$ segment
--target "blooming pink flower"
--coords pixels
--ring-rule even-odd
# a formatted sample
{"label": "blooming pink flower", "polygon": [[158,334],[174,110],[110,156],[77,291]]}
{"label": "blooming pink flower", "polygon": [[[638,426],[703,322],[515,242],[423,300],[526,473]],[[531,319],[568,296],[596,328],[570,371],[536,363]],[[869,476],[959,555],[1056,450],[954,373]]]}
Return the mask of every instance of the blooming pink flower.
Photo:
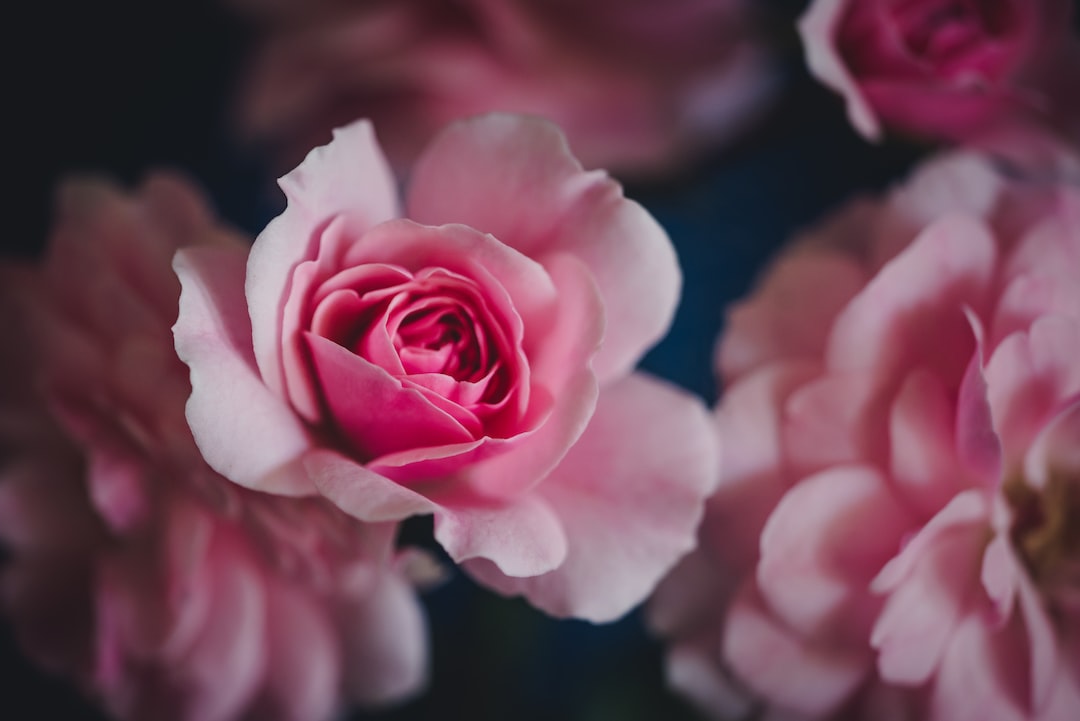
{"label": "blooming pink flower", "polygon": [[784,718],[1066,721],[1080,704],[1080,502],[1080,186],[1039,175],[1005,175],[983,156],[962,153],[933,161],[883,200],[857,203],[792,247],[768,272],[756,292],[730,312],[717,361],[726,389],[715,418],[724,446],[721,481],[703,522],[700,548],[661,585],[652,607],[652,624],[673,641],[668,669],[673,683],[717,715],[735,717],[760,702]]}
{"label": "blooming pink flower", "polygon": [[252,488],[293,496],[321,493],[356,518],[376,522],[433,513],[435,536],[451,556],[482,582],[508,593],[521,593],[549,613],[605,620],[619,615],[648,594],[656,580],[691,546],[714,464],[714,445],[703,407],[694,397],[631,370],[642,354],[668,328],[681,281],[670,242],[655,221],[601,172],[584,172],[553,125],[539,120],[493,115],[450,126],[431,146],[413,171],[405,219],[399,218],[395,184],[366,121],[346,127],[281,181],[289,207],[259,235],[251,251],[196,249],[181,251],[175,263],[184,288],[175,333],[178,353],[190,365],[193,390],[187,415],[204,456],[223,476]]}
{"label": "blooming pink flower", "polygon": [[198,196],[181,180],[162,175],[152,178],[132,197],[100,181],[71,181],[61,189],[57,224],[42,268],[4,268],[0,299],[6,341],[0,359],[0,534],[14,558],[2,575],[3,602],[29,652],[52,669],[73,675],[118,718],[213,721],[249,717],[304,720],[329,719],[346,701],[383,702],[411,693],[423,683],[426,665],[425,624],[405,567],[411,555],[394,556],[392,525],[363,525],[320,499],[290,499],[247,491],[218,476],[202,461],[183,416],[189,389],[186,369],[173,350],[170,326],[176,315],[180,288],[169,264],[177,247],[245,248],[247,244],[215,222]]}
{"label": "blooming pink flower", "polygon": [[844,97],[851,122],[863,136],[877,141],[885,127],[936,138],[964,141],[980,130],[1025,116],[1052,116],[1065,112],[1059,105],[1070,101],[1080,60],[1075,41],[1069,37],[1071,0],[815,0],[799,23],[810,69],[819,79]]}
{"label": "blooming pink flower", "polygon": [[762,108],[772,91],[765,53],[750,27],[749,3],[742,0],[522,0],[368,0],[356,1],[234,0],[263,22],[265,35],[244,82],[237,115],[242,134],[281,149],[290,168],[311,147],[326,142],[331,129],[361,116],[373,119],[394,169],[405,171],[439,129],[451,121],[491,111],[507,111],[545,116],[564,128],[573,149],[586,165],[639,173],[662,171],[691,159],[705,146],[729,140]]}

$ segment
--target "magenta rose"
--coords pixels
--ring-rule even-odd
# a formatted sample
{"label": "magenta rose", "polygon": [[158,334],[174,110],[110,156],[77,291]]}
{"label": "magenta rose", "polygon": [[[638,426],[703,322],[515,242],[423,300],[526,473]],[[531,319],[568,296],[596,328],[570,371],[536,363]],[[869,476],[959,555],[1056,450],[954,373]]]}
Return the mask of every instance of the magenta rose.
{"label": "magenta rose", "polygon": [[1054,116],[1065,110],[1054,106],[1070,102],[1080,59],[1070,32],[1071,0],[815,0],[799,23],[809,66],[816,77],[844,97],[852,124],[864,136],[875,141],[889,128],[934,138],[964,141],[982,130],[1021,118]]}
{"label": "magenta rose", "polygon": [[725,391],[715,419],[725,445],[719,486],[708,507],[698,547],[661,586],[651,608],[653,625],[670,640],[669,675],[677,687],[720,718],[738,717],[759,706],[780,718],[960,721],[1066,721],[1080,708],[1080,421],[1080,185],[1014,168],[1006,175],[982,155],[960,154],[934,159],[883,200],[857,202],[779,257],[750,298],[732,308],[717,356]]}
{"label": "magenta rose", "polygon": [[415,552],[394,552],[394,526],[361,524],[322,499],[294,499],[253,492],[226,481],[203,463],[184,418],[184,406],[190,391],[186,368],[175,355],[170,327],[176,317],[180,288],[170,264],[179,247],[247,249],[247,242],[215,221],[202,198],[181,180],[158,174],[130,196],[98,179],[70,181],[60,189],[55,227],[41,267],[5,266],[0,272],[0,316],[6,336],[0,357],[0,534],[10,558],[0,575],[2,605],[26,651],[52,671],[70,675],[113,716],[126,720],[228,721],[243,718],[319,721],[334,718],[349,702],[381,703],[407,696],[423,685],[426,673],[426,626],[412,582]]}
{"label": "magenta rose", "polygon": [[737,135],[762,110],[775,88],[766,51],[753,26],[753,3],[742,0],[493,0],[234,0],[259,24],[260,42],[242,82],[236,122],[244,137],[279,152],[287,169],[299,161],[310,147],[324,143],[332,128],[368,116],[379,129],[381,143],[395,170],[405,172],[438,130],[451,121],[495,110],[544,116],[562,126],[576,155],[588,166],[640,174],[664,172]]}
{"label": "magenta rose", "polygon": [[321,494],[362,521],[391,521],[417,514],[434,514],[435,536],[451,556],[484,583],[508,593],[521,593],[550,613],[608,620],[644,598],[655,582],[691,545],[713,470],[715,449],[702,404],[687,394],[632,370],[640,357],[667,329],[678,297],[680,276],[671,244],[657,223],[601,172],[582,170],[554,125],[538,120],[496,114],[450,126],[427,150],[412,173],[404,218],[399,217],[396,186],[367,121],[349,125],[280,181],[289,205],[258,237],[251,251],[198,249],[181,251],[175,263],[184,288],[175,333],[177,350],[190,367],[193,390],[187,417],[208,463],[231,480],[257,490],[296,496]]}

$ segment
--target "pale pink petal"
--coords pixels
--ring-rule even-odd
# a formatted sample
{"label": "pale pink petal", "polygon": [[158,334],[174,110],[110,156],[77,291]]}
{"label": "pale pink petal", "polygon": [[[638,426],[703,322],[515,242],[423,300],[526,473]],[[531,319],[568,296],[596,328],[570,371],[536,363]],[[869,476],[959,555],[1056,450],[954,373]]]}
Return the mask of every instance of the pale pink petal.
{"label": "pale pink petal", "polygon": [[339,610],[343,631],[341,638],[344,650],[345,694],[351,699],[366,704],[380,704],[402,700],[421,691],[428,680],[428,632],[424,611],[413,588],[398,576],[389,574],[378,578],[369,595],[344,603]]}
{"label": "pale pink petal", "polygon": [[255,360],[265,382],[278,393],[283,390],[280,329],[284,303],[288,295],[290,278],[297,263],[315,257],[313,245],[319,241],[319,233],[335,217],[342,216],[350,234],[357,237],[376,225],[399,215],[395,180],[375,139],[371,123],[362,120],[335,131],[332,143],[313,149],[303,163],[279,181],[289,203],[287,209],[270,223],[257,238],[251,252],[243,285],[246,298],[245,310],[250,312],[251,334]]}
{"label": "pale pink petal", "polygon": [[820,370],[813,362],[796,362],[771,364],[747,376],[726,390],[715,413],[716,427],[722,450],[719,483],[709,500],[701,533],[701,542],[713,559],[734,576],[750,572],[758,560],[760,535],[768,517],[791,483],[785,472],[785,450],[782,443],[783,410],[788,394],[816,375]]}
{"label": "pale pink petal", "polygon": [[961,527],[982,524],[989,528],[991,505],[983,491],[971,489],[956,496],[909,540],[897,556],[890,561],[872,581],[872,590],[879,593],[886,593],[894,589],[913,571],[919,560],[936,541],[938,535],[954,527]]}
{"label": "pale pink petal", "polygon": [[353,460],[331,450],[313,450],[303,456],[303,467],[314,486],[323,495],[348,514],[366,522],[396,521],[414,515],[433,513],[439,507],[424,496],[370,470]]}
{"label": "pale pink petal", "polygon": [[192,394],[186,412],[194,436],[208,464],[230,480],[259,490],[290,495],[302,495],[314,492],[309,480],[294,465],[312,443],[307,431],[290,408],[266,387],[255,368],[250,346],[250,329],[242,291],[245,258],[241,252],[213,249],[188,249],[178,252],[174,265],[183,287],[174,333],[178,355],[191,369]]}
{"label": "pale pink petal", "polygon": [[1036,320],[1027,333],[1014,333],[1002,341],[992,354],[986,366],[985,374],[988,385],[988,399],[996,428],[1003,444],[1007,469],[1016,467],[1040,430],[1056,413],[1061,402],[1080,392],[1080,365],[1074,361],[1080,354],[1080,322],[1059,315],[1049,315]]}
{"label": "pale pink petal", "polygon": [[486,502],[478,498],[470,505],[457,505],[435,511],[435,537],[454,561],[461,564],[482,580],[508,578],[507,583],[515,583],[517,578],[535,576],[549,572],[563,564],[567,557],[568,549],[567,533],[561,520],[549,503],[534,493],[510,500]]}
{"label": "pale pink petal", "polygon": [[957,401],[955,438],[959,459],[983,487],[993,490],[999,486],[1002,476],[1002,445],[994,427],[991,410],[987,396],[987,385],[982,366],[981,341],[968,366],[960,385]]}
{"label": "pale pink petal", "polygon": [[770,705],[798,716],[802,713],[811,718],[824,718],[841,706],[870,673],[870,657],[865,651],[846,651],[826,646],[818,647],[798,637],[776,620],[767,610],[752,584],[747,584],[729,612],[723,640],[723,656],[744,683],[770,701]]}
{"label": "pale pink petal", "polygon": [[761,533],[761,556],[756,575],[759,590],[776,616],[798,633],[809,637],[829,630],[837,640],[852,639],[857,642],[873,620],[868,615],[875,609],[865,601],[867,584],[899,548],[903,534],[910,528],[911,518],[889,488],[885,479],[873,467],[851,466],[831,469],[802,480],[784,495]]}
{"label": "pale pink petal", "polygon": [[783,442],[788,473],[795,479],[838,464],[869,462],[883,463],[887,458],[887,431],[884,399],[872,374],[851,372],[843,374],[828,374],[810,381],[791,393],[784,406]]}
{"label": "pale pink petal", "polygon": [[846,101],[848,117],[853,126],[867,139],[877,141],[881,139],[883,132],[880,122],[837,50],[836,43],[839,26],[850,4],[860,0],[815,0],[799,21],[798,26],[804,49],[807,64],[812,74],[823,83],[840,93]]}
{"label": "pale pink petal", "polygon": [[[185,699],[183,716],[186,721],[230,721],[238,716],[255,695],[266,671],[267,588],[264,581],[243,550],[230,547],[236,540],[220,536],[214,541],[215,551],[207,557],[209,576],[207,582],[213,585],[212,605],[197,640],[187,651],[182,664],[173,669],[178,685],[192,689]],[[170,659],[162,659],[165,668],[169,670]]]}
{"label": "pale pink petal", "polygon": [[552,259],[549,270],[559,292],[558,315],[544,345],[538,348],[535,357],[530,358],[534,378],[546,383],[553,403],[544,420],[523,418],[522,427],[539,426],[537,430],[514,439],[512,450],[465,470],[476,489],[493,496],[506,496],[521,492],[533,486],[551,471],[580,436],[592,415],[600,393],[599,384],[589,362],[604,334],[604,320],[596,290],[581,264],[570,256],[557,256]]}
{"label": "pale pink petal", "polygon": [[[663,231],[641,207],[623,197],[619,186],[601,172],[584,172],[555,125],[538,119],[495,114],[451,125],[436,138],[416,165],[409,193],[409,216],[426,224],[463,223],[486,233],[545,264],[547,254],[557,251],[571,252],[585,262],[596,280],[611,322],[594,369],[603,380],[626,372],[666,330],[672,317],[682,281],[672,247]],[[520,198],[530,199],[523,208]]]}
{"label": "pale pink petal", "polygon": [[501,578],[490,565],[466,566],[475,576],[503,593],[523,594],[532,604],[557,617],[573,616],[599,622],[617,618],[641,601],[681,556],[695,546],[695,531],[703,509],[703,502],[716,479],[717,445],[705,410],[696,398],[647,376],[635,374],[607,388],[587,429],[565,458],[537,490],[565,529],[569,549],[564,562],[551,572],[531,578]]}
{"label": "pale pink petal", "polygon": [[1055,474],[1076,473],[1080,468],[1080,397],[1067,405],[1049,421],[1033,442],[1024,459],[1024,481],[1037,490],[1046,489]]}
{"label": "pale pink petal", "polygon": [[973,351],[972,333],[963,311],[966,306],[978,310],[983,307],[998,255],[994,239],[984,224],[966,216],[949,216],[930,225],[898,256],[887,264],[837,318],[826,353],[828,367],[836,371],[866,370],[883,380],[893,378],[898,371],[915,363],[925,364],[946,378],[960,378]]}
{"label": "pale pink petal", "polygon": [[966,487],[955,449],[955,426],[953,402],[940,377],[924,368],[916,368],[908,374],[893,403],[889,419],[891,476],[906,500],[914,505],[928,520],[954,496]]}
{"label": "pale pink petal", "polygon": [[252,717],[272,721],[319,721],[330,718],[337,709],[343,665],[338,631],[314,596],[283,583],[268,582],[267,595],[266,654],[267,666],[260,697],[251,710]]}
{"label": "pale pink petal", "polygon": [[772,268],[761,285],[750,298],[734,305],[727,313],[725,331],[717,347],[716,366],[722,377],[729,382],[772,360],[801,358],[818,360],[822,357],[832,323],[843,308],[866,283],[865,272],[852,258],[840,253],[806,252],[783,257]]}
{"label": "pale pink petal", "polygon": [[891,683],[910,685],[923,684],[936,672],[954,629],[969,608],[979,586],[981,554],[985,544],[985,525],[974,524],[966,526],[955,526],[934,535],[933,539],[923,547],[911,570],[892,590],[873,629],[871,644],[879,651],[878,668],[882,678]]}
{"label": "pale pink petal", "polygon": [[1002,631],[989,629],[977,613],[969,613],[960,620],[953,630],[950,641],[940,662],[940,669],[931,688],[929,721],[1026,721],[1030,718],[1022,708],[1022,691],[1017,684],[1026,685],[1025,652],[1020,631],[1015,628],[1007,628]]}
{"label": "pale pink petal", "polygon": [[665,678],[669,687],[688,699],[710,718],[720,720],[750,718],[755,705],[755,698],[723,669],[719,656],[720,636],[718,631],[712,648],[703,648],[704,644],[679,644],[669,651],[665,660]]}

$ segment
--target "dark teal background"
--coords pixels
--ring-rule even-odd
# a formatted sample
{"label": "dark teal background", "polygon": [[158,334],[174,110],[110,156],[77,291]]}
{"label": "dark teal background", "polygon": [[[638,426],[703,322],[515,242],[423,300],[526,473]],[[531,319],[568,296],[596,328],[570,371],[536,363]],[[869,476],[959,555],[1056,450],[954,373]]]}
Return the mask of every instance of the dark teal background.
{"label": "dark teal background", "polygon": [[[2,242],[7,255],[34,256],[47,235],[51,189],[58,178],[73,171],[104,173],[130,185],[153,167],[181,168],[206,187],[223,217],[254,234],[277,210],[270,175],[231,144],[225,118],[230,91],[250,40],[242,24],[211,2],[186,0],[68,0],[19,4],[5,9],[3,144]],[[643,203],[667,229],[680,254],[685,276],[684,298],[670,335],[647,357],[644,367],[714,401],[711,354],[726,304],[745,293],[764,263],[784,240],[856,191],[881,187],[911,164],[917,149],[897,144],[870,146],[858,139],[847,125],[839,100],[806,77],[792,25],[802,2],[754,2],[772,9],[781,90],[775,106],[740,144],[701,159],[697,167],[663,183],[628,185],[627,194]],[[644,634],[638,613],[608,626],[552,621],[519,601],[497,598],[460,576],[426,597],[432,629],[433,681],[429,692],[414,702],[384,713],[355,716],[400,721],[415,719],[637,721],[694,719],[692,711],[663,688],[661,647]],[[98,719],[97,715],[67,683],[35,671],[16,648],[9,628],[0,622],[0,719]],[[429,536],[429,522],[410,522],[409,537]]]}

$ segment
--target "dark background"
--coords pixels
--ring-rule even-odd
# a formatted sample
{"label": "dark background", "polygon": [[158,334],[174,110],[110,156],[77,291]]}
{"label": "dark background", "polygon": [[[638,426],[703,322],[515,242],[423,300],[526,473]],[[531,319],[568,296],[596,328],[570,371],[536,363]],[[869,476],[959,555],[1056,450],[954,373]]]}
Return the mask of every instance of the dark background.
{"label": "dark background", "polygon": [[[19,4],[5,9],[3,53],[3,250],[7,256],[33,256],[41,250],[48,230],[52,188],[58,179],[71,172],[102,172],[130,186],[152,167],[183,169],[207,190],[223,218],[255,234],[278,209],[270,178],[256,158],[242,154],[229,137],[227,103],[251,38],[241,21],[208,1],[68,0]],[[803,69],[793,24],[803,2],[753,0],[771,9],[782,90],[773,108],[738,145],[702,158],[698,166],[664,183],[629,185],[626,193],[644,204],[665,225],[680,254],[685,275],[684,299],[671,334],[647,358],[645,367],[694,391],[711,403],[716,393],[711,373],[711,352],[725,305],[745,292],[765,261],[785,239],[858,190],[879,188],[903,172],[917,155],[916,148],[899,144],[868,146],[849,129],[839,100],[810,80]],[[552,621],[520,601],[498,598],[459,576],[426,598],[432,632],[432,684],[425,696],[393,710],[355,717],[390,720],[457,719],[673,720],[698,718],[689,708],[664,689],[661,648],[644,634],[639,612],[608,626]],[[18,651],[9,627],[0,622],[0,711],[4,720],[101,718],[64,680],[41,675]],[[410,534],[430,533],[422,520],[411,525]]]}

